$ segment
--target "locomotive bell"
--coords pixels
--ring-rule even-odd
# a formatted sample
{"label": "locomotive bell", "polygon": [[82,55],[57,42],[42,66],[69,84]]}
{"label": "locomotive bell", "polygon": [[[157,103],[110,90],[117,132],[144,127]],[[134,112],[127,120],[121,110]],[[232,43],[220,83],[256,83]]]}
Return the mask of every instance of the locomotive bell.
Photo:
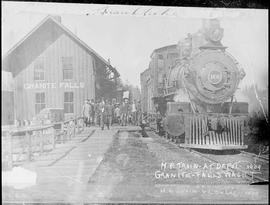
{"label": "locomotive bell", "polygon": [[216,42],[221,41],[221,40],[223,37],[223,29],[221,28],[213,28],[209,31],[209,35],[208,33],[209,37],[208,38],[212,41]]}
{"label": "locomotive bell", "polygon": [[220,27],[220,23],[218,19],[210,19],[204,21],[202,30],[203,32],[204,37],[207,42],[206,44],[200,47],[200,49],[210,48],[213,49],[225,49],[221,43],[221,41],[223,37],[224,29]]}

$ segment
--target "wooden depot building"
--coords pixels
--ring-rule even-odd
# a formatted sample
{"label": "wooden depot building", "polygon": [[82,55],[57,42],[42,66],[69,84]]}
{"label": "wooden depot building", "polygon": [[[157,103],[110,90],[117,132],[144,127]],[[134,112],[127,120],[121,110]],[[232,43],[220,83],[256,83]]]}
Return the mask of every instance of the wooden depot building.
{"label": "wooden depot building", "polygon": [[60,16],[47,16],[27,35],[11,49],[7,53],[3,58],[2,63],[2,71],[12,72],[14,88],[14,106],[15,120],[30,120],[44,108],[64,108],[65,116],[67,119],[71,116],[81,116],[82,108],[85,99],[92,99],[97,100],[102,98],[111,99],[118,95],[117,85],[119,74],[115,68],[107,61],[77,37],[62,24]]}

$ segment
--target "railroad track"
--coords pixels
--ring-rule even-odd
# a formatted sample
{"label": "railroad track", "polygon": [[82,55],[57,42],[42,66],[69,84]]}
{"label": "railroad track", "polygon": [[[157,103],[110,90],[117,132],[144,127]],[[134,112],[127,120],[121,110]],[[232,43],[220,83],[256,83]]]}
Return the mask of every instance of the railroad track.
{"label": "railroad track", "polygon": [[257,155],[253,153],[242,151],[240,151],[242,154],[253,158],[256,159],[260,160],[266,163],[269,163],[269,158],[259,155]]}
{"label": "railroad track", "polygon": [[[237,171],[242,173],[246,176],[248,181],[251,181],[250,185],[251,184],[263,183],[267,183],[269,182],[268,179],[266,179],[255,174],[251,174],[244,170],[243,170],[236,168],[226,168],[229,169],[231,171]],[[208,156],[197,151],[193,149],[186,149],[185,147],[185,150],[190,151],[188,152],[194,153],[205,159],[206,159],[211,162],[214,163],[218,163],[220,162]]]}
{"label": "railroad track", "polygon": [[[231,167],[226,169],[224,168],[222,169],[232,171],[237,171],[242,173],[246,176],[246,180],[252,184],[268,184],[269,182],[269,180],[255,174],[248,173],[246,170],[242,170],[237,168],[231,168]],[[186,151],[194,154],[212,163],[219,163],[221,162],[217,160],[203,153],[202,153],[190,148],[185,148],[181,147],[170,140],[167,140],[169,143],[176,147],[180,149],[184,149]],[[253,154],[248,152],[240,151],[241,154],[248,157],[257,159],[265,163],[269,164],[269,160],[267,158]],[[156,134],[154,130],[153,128],[150,132],[154,132]]]}

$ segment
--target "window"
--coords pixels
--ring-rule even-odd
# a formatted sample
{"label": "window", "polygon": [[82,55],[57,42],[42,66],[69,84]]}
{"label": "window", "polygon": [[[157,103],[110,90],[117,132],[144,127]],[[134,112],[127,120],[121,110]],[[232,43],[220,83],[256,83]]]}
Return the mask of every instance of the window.
{"label": "window", "polygon": [[74,97],[73,92],[65,92],[64,95],[64,112],[67,113],[74,113]]}
{"label": "window", "polygon": [[45,108],[45,94],[44,92],[42,93],[36,93],[35,98],[35,111],[37,115],[41,110]]}
{"label": "window", "polygon": [[163,74],[162,73],[158,73],[158,82],[161,83],[163,82]]}
{"label": "window", "polygon": [[45,76],[44,72],[45,74],[44,67],[44,63],[41,59],[37,59],[39,60],[35,61],[34,66],[34,80],[45,80]]}
{"label": "window", "polygon": [[167,57],[170,59],[179,58],[179,54],[177,53],[168,53]]}
{"label": "window", "polygon": [[158,59],[159,59],[163,60],[163,56],[164,55],[160,54],[158,55]]}
{"label": "window", "polygon": [[113,80],[114,78],[114,72],[111,72],[108,77],[110,79],[108,80]]}
{"label": "window", "polygon": [[64,80],[73,79],[73,72],[72,57],[62,57],[62,62],[63,74],[63,78]]}

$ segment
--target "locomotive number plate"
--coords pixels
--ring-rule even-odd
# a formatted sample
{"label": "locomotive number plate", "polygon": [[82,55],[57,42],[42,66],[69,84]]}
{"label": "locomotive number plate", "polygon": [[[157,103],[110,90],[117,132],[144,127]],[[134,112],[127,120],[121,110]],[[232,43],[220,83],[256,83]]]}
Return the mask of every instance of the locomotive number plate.
{"label": "locomotive number plate", "polygon": [[220,71],[216,70],[211,70],[213,71],[210,71],[208,75],[208,79],[211,84],[217,84],[221,82],[222,78],[222,73]]}

